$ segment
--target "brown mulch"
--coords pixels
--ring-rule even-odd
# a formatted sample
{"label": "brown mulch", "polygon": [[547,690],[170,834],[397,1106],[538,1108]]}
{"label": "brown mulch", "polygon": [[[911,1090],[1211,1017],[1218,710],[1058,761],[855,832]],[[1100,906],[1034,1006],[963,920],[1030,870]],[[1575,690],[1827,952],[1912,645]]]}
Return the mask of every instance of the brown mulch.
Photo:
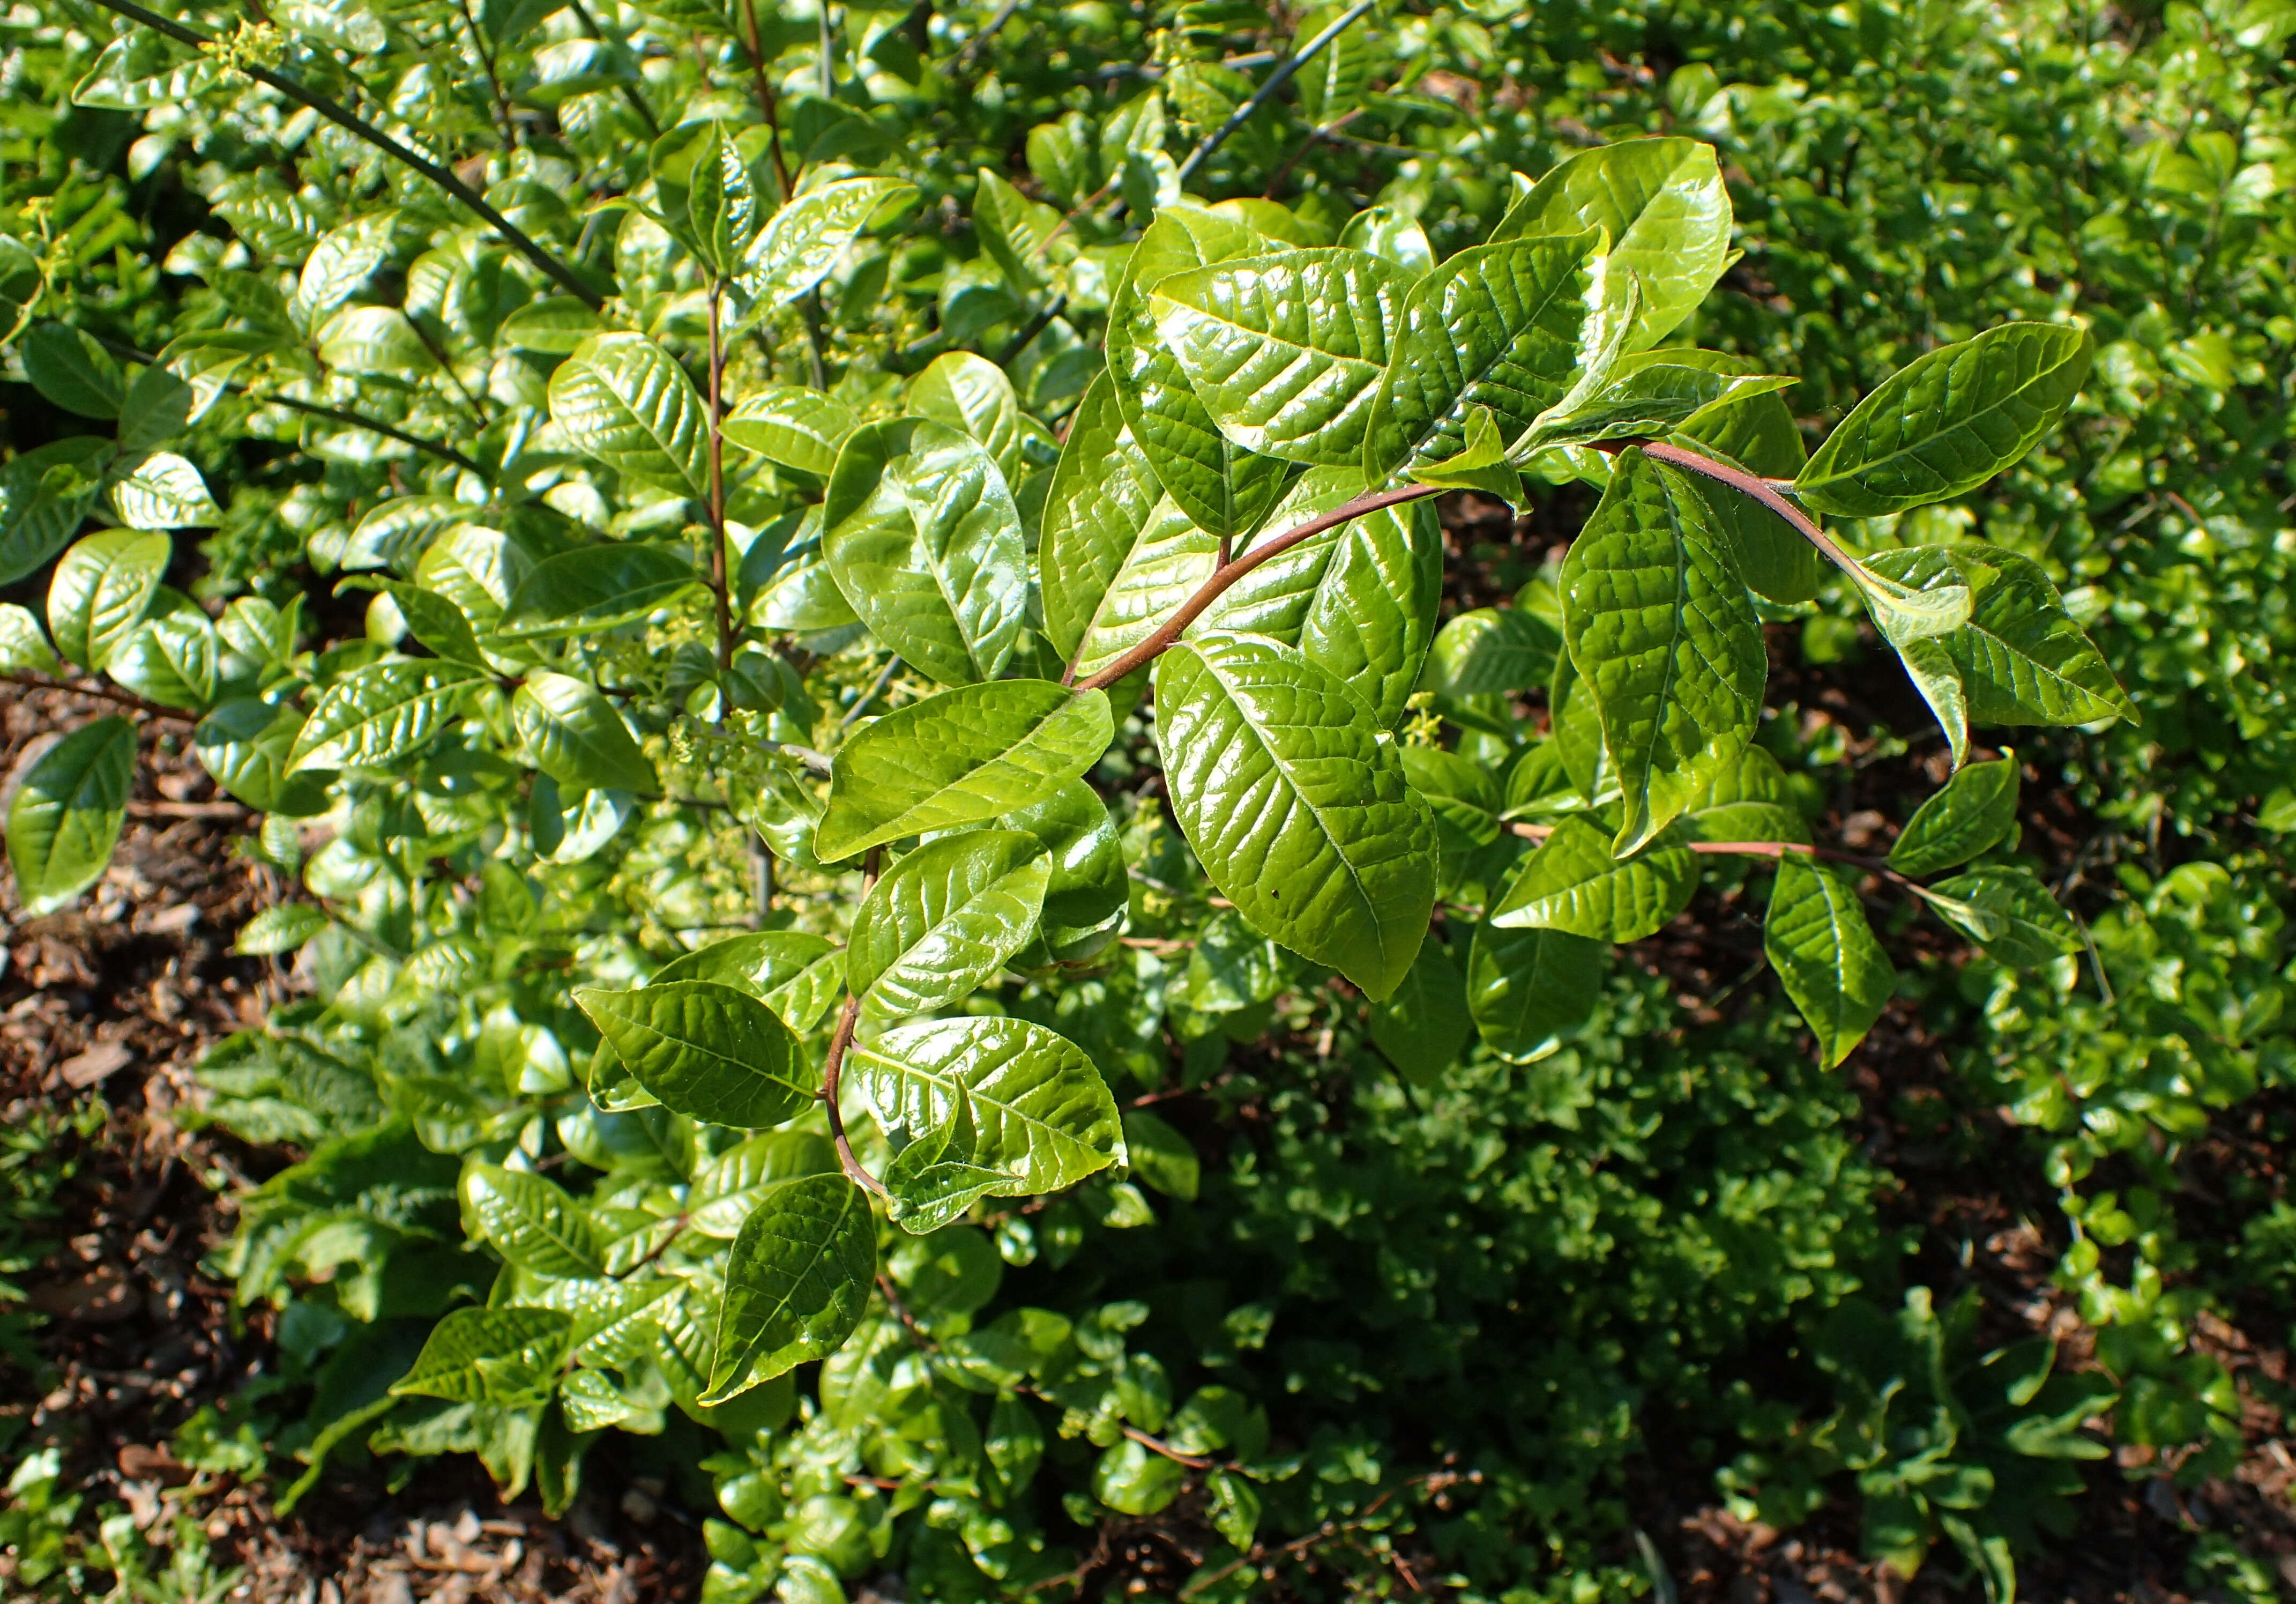
{"label": "brown mulch", "polygon": [[[45,1267],[25,1279],[42,1373],[29,1377],[0,1361],[0,1428],[21,1431],[4,1466],[41,1441],[64,1447],[66,1478],[90,1507],[121,1505],[159,1542],[186,1514],[203,1524],[216,1566],[245,1570],[233,1599],[263,1604],[412,1604],[414,1600],[625,1604],[696,1595],[707,1560],[692,1522],[663,1506],[660,1486],[592,1466],[594,1483],[562,1522],[545,1519],[531,1498],[505,1509],[472,1459],[426,1463],[416,1486],[391,1494],[375,1470],[363,1482],[336,1475],[287,1519],[268,1507],[276,1485],[197,1472],[176,1460],[170,1439],[202,1405],[223,1405],[268,1368],[266,1311],[234,1311],[229,1286],[206,1265],[231,1235],[230,1189],[279,1163],[217,1132],[186,1130],[174,1116],[199,1098],[191,1067],[210,1042],[260,1022],[292,983],[284,966],[229,950],[239,926],[288,890],[274,873],[235,851],[253,817],[216,793],[188,752],[188,723],[146,721],[130,814],[111,868],[90,892],[60,913],[27,920],[0,876],[0,1122],[20,1126],[36,1113],[95,1104],[108,1111],[76,1154]],[[94,698],[0,687],[0,776],[15,774],[36,743],[118,709]],[[9,1560],[0,1557],[0,1596],[13,1597]]]}

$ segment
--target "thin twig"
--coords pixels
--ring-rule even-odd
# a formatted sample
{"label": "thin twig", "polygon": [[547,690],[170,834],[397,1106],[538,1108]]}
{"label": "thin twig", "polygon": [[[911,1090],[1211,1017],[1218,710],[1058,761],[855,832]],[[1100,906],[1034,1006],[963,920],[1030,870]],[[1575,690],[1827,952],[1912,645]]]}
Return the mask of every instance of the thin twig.
{"label": "thin twig", "polygon": [[1297,70],[1333,41],[1347,28],[1371,10],[1375,0],[1360,0],[1316,36],[1306,45],[1277,65],[1266,82],[1218,128],[1204,138],[1177,169],[1177,181],[1184,185],[1243,123],[1287,84]]}
{"label": "thin twig", "polygon": [[1779,493],[1774,483],[1698,453],[1659,440],[1627,440],[1592,441],[1592,448],[1613,456],[1637,445],[1650,459],[1694,473],[1743,492],[1790,524],[1827,558],[1855,577],[1863,576],[1860,566],[1802,512]]}
{"label": "thin twig", "polygon": [[1106,687],[1157,657],[1176,642],[1187,627],[1212,605],[1225,591],[1261,564],[1324,531],[1371,513],[1442,493],[1442,486],[1414,485],[1365,494],[1249,549],[1216,569],[1199,588],[1162,626],[1110,665],[1079,683],[1076,680],[1077,664],[1071,663],[1062,680],[1082,691]]}
{"label": "thin twig", "polygon": [[52,691],[103,699],[141,712],[150,717],[196,726],[198,719],[121,689],[99,683],[81,684],[52,679],[43,676],[11,670],[0,672],[0,680],[35,690]]}
{"label": "thin twig", "polygon": [[480,463],[452,447],[417,437],[382,422],[357,413],[283,396],[259,394],[227,381],[226,386],[253,403],[281,406],[310,415],[321,417],[348,426],[370,431],[484,476],[486,471]]}
{"label": "thin twig", "polygon": [[[485,221],[520,253],[594,310],[603,310],[604,299],[570,268],[521,230],[449,169],[422,157],[404,144],[335,102],[257,63],[241,62],[236,70],[327,119],[431,180]],[[216,40],[127,0],[95,0],[97,4],[209,54]]]}
{"label": "thin twig", "polygon": [[[607,37],[582,0],[569,0],[570,5],[590,35],[619,53],[632,69],[634,76],[642,78],[635,55],[622,40]],[[659,120],[636,85],[627,80],[621,80],[619,86],[626,99],[647,127],[650,136],[658,137],[662,131]]]}
{"label": "thin twig", "polygon": [[838,728],[840,733],[850,727],[883,692],[900,665],[900,659],[897,655],[890,658],[874,680],[840,719]]}
{"label": "thin twig", "polygon": [[961,73],[968,67],[972,60],[991,37],[1004,27],[1020,9],[1021,0],[1004,0],[980,30],[962,46],[953,64],[952,71]]}
{"label": "thin twig", "polygon": [[494,55],[488,46],[468,0],[456,0],[456,4],[472,38],[474,51],[480,60],[490,86],[498,127],[506,148],[517,144],[515,124],[505,91],[498,73]]}
{"label": "thin twig", "polygon": [[1068,298],[1064,292],[1049,302],[1012,338],[994,359],[997,366],[1004,366],[1014,359],[1067,308]]}
{"label": "thin twig", "polygon": [[1279,166],[1263,193],[1265,199],[1276,200],[1283,186],[1296,165],[1316,144],[1333,136],[1341,129],[1362,115],[1367,108],[1359,106],[1313,129]]}
{"label": "thin twig", "polygon": [[778,185],[780,200],[785,202],[794,194],[791,176],[786,162],[778,122],[776,98],[766,70],[755,0],[743,0],[749,35],[747,45],[751,62],[754,85],[767,132],[771,161]]}

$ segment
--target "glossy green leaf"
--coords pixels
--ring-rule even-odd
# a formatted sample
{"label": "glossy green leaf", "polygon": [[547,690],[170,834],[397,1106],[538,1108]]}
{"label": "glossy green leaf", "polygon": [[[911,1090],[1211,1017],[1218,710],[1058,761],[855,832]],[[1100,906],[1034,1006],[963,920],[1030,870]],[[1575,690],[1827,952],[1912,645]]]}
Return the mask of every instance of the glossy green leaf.
{"label": "glossy green leaf", "polygon": [[289,902],[261,909],[242,927],[230,950],[235,954],[255,956],[287,955],[297,951],[332,923],[324,909],[307,902]]}
{"label": "glossy green leaf", "polygon": [[948,426],[972,438],[995,460],[1008,486],[1020,481],[1022,429],[1019,399],[1004,370],[972,353],[959,351],[941,355],[908,382],[903,397],[906,410]]}
{"label": "glossy green leaf", "polygon": [[101,466],[113,453],[112,442],[94,437],[72,437],[26,451],[0,465],[0,584],[11,584],[38,569],[69,543],[101,490]]}
{"label": "glossy green leaf", "polygon": [[384,765],[421,747],[459,718],[472,691],[488,679],[479,666],[433,659],[373,663],[334,682],[318,697],[290,753],[288,771]]}
{"label": "glossy green leaf", "polygon": [[2079,931],[2070,915],[2028,869],[1984,868],[1957,876],[1930,887],[1925,901],[1931,909],[1985,948],[1988,957],[2014,967],[2037,967],[2058,957],[2079,951],[2083,944]]}
{"label": "glossy green leaf", "polygon": [[704,1403],[718,1403],[840,1347],[857,1324],[874,1287],[876,1226],[865,1192],[840,1174],[823,1174],[791,1180],[767,1193],[744,1222],[726,1261],[725,1290],[716,1325]]}
{"label": "glossy green leaf", "polygon": [[979,443],[942,424],[903,417],[860,429],[844,445],[828,485],[823,547],[831,572],[852,608],[879,639],[911,665],[946,685],[968,685],[996,679],[1010,657],[1027,607],[1027,572],[1020,516],[1001,473]]}
{"label": "glossy green leaf", "polygon": [[840,861],[882,842],[984,821],[1044,799],[1092,769],[1114,736],[1107,695],[1097,690],[1075,694],[1046,680],[1021,679],[964,687],[909,703],[864,728],[835,753],[829,803],[816,836],[816,851],[824,862]]}
{"label": "glossy green leaf", "polygon": [[619,789],[648,794],[660,789],[656,774],[616,708],[586,680],[555,673],[537,673],[527,678],[511,700],[511,724],[535,764],[567,787]]}
{"label": "glossy green leaf", "polygon": [[203,718],[193,731],[194,747],[202,767],[234,798],[258,810],[298,818],[324,810],[330,773],[315,769],[290,777],[286,769],[297,737],[307,720],[296,708],[243,696],[226,701]]}
{"label": "glossy green leaf", "polygon": [[1698,307],[1728,265],[1733,218],[1730,199],[1712,147],[1686,137],[1627,139],[1575,154],[1554,167],[1510,208],[1491,235],[1491,243],[1529,236],[1570,234],[1592,226],[1606,231],[1613,258],[1632,273],[1640,289],[1640,308],[1630,349],[1646,348],[1677,326]]}
{"label": "glossy green leaf", "polygon": [[386,580],[379,586],[396,607],[409,634],[435,655],[463,663],[483,665],[487,660],[468,617],[449,597],[406,581]]}
{"label": "glossy green leaf", "polygon": [[844,983],[842,951],[826,938],[806,932],[782,930],[756,932],[726,939],[675,958],[654,975],[653,984],[678,981],[712,981],[748,991],[767,1004],[796,1032],[812,1030]]}
{"label": "glossy green leaf", "polygon": [[28,915],[37,917],[64,904],[100,878],[119,835],[132,786],[136,744],[135,728],[126,720],[114,717],[96,720],[61,738],[22,771],[8,809],[5,833],[8,858],[16,878],[16,895]]}
{"label": "glossy green leaf", "polygon": [[1402,983],[1390,997],[1371,1006],[1368,1023],[1373,1041],[1406,1082],[1422,1088],[1433,1085],[1466,1045],[1474,1032],[1468,1011],[1464,979],[1445,944],[1432,937],[1425,941]]}
{"label": "glossy green leaf", "polygon": [[684,170],[683,210],[688,233],[705,262],[722,278],[730,276],[745,258],[759,230],[758,204],[748,169],[727,124],[713,119],[706,125],[707,132],[694,143],[690,162]]}
{"label": "glossy green leaf", "polygon": [[1599,712],[1603,747],[1615,765],[1626,810],[1616,849],[1628,854],[1651,840],[1715,774],[1734,761],[1754,732],[1767,672],[1767,654],[1752,603],[1702,496],[1683,475],[1630,448],[1620,457],[1611,484],[1565,560],[1561,579],[1567,647]]}
{"label": "glossy green leaf", "polygon": [[119,364],[91,333],[59,323],[45,322],[35,325],[24,338],[20,351],[27,377],[45,399],[78,415],[101,420],[118,418],[127,392],[127,380]]}
{"label": "glossy green leaf", "polygon": [[719,1155],[695,1175],[689,1197],[689,1225],[700,1234],[722,1239],[732,1239],[767,1192],[785,1181],[811,1175],[836,1173],[840,1166],[833,1146],[827,1137],[808,1131],[782,1130],[754,1136]]}
{"label": "glossy green leaf", "polygon": [[973,212],[976,238],[1016,294],[1025,300],[1042,292],[1049,283],[1046,248],[1061,221],[1061,213],[1053,207],[1028,199],[996,174],[984,168],[978,171]]}
{"label": "glossy green leaf", "polygon": [[75,544],[57,566],[50,580],[46,605],[48,628],[58,650],[69,660],[99,671],[107,665],[114,650],[145,616],[173,555],[173,542],[163,533],[116,530],[91,535]]}
{"label": "glossy green leaf", "polygon": [[345,308],[329,318],[316,334],[316,355],[325,366],[348,375],[407,381],[432,372],[439,360],[406,313],[395,307],[362,305]]}
{"label": "glossy green leaf", "polygon": [[1413,276],[1379,256],[1336,246],[1234,260],[1162,277],[1148,292],[1148,310],[1160,337],[1221,432],[1247,450],[1305,463],[1349,467],[1359,463],[1372,403],[1385,371]]}
{"label": "glossy green leaf", "polygon": [[1121,1124],[1131,1172],[1136,1178],[1160,1192],[1185,1201],[1194,1201],[1201,1185],[1201,1163],[1193,1147],[1179,1131],[1151,1111],[1135,1108],[1123,1114]]}
{"label": "glossy green leaf", "polygon": [[467,1307],[449,1312],[431,1330],[412,1368],[390,1388],[392,1394],[432,1397],[457,1402],[516,1406],[545,1399],[566,1352],[574,1322],[570,1315],[559,1310],[533,1307]]}
{"label": "glossy green leaf", "polygon": [[1486,922],[1477,927],[1470,951],[1465,983],[1467,1012],[1484,1044],[1504,1057],[1525,1063],[1544,1056],[1589,1019],[1601,995],[1608,950],[1603,942],[1558,929],[1538,927],[1507,928]]}
{"label": "glossy green leaf", "polygon": [[937,1162],[982,1173],[969,1178],[978,1196],[1028,1196],[1061,1189],[1124,1159],[1125,1150],[1116,1104],[1090,1059],[1070,1041],[1040,1025],[1009,1017],[967,1017],[903,1025],[855,1048],[849,1065],[887,1128],[916,1140],[958,1124],[960,1112],[970,1127],[963,1142],[936,1152]]}
{"label": "glossy green leaf", "polygon": [[1965,624],[1896,645],[1927,694],[1926,677],[1944,685],[1944,696],[1959,698],[1970,721],[1998,725],[2084,723],[2132,714],[2134,710],[2100,654],[2071,618],[2046,573],[2031,559],[2000,547],[1974,545],[1915,547],[1875,554],[1865,565],[1876,576],[1915,593],[1949,596],[1956,588],[1968,590],[1970,612]]}
{"label": "glossy green leaf", "polygon": [[1135,246],[1111,308],[1106,346],[1108,367],[1122,416],[1159,481],[1187,520],[1212,535],[1242,535],[1256,528],[1283,492],[1288,467],[1282,460],[1250,452],[1226,437],[1201,402],[1177,358],[1158,336],[1148,295],[1166,276],[1260,252],[1265,243],[1247,226],[1198,208],[1183,206],[1162,209]]}
{"label": "glossy green leaf", "polygon": [[[1745,494],[1697,474],[1691,476],[1735,555],[1739,571],[1751,588],[1773,601],[1791,605],[1816,596],[1830,570],[1825,557],[1799,531]],[[1676,442],[1763,478],[1791,479],[1801,469],[1807,456],[1800,432],[1782,393],[1763,391],[1718,400],[1685,418],[1673,433]]]}
{"label": "glossy green leaf", "polygon": [[1036,837],[1019,831],[985,830],[949,836],[929,843],[900,860],[877,881],[855,914],[847,960],[848,983],[863,1003],[865,1019],[874,1024],[939,1008],[961,999],[996,974],[1032,935],[1048,884],[1051,863]]}
{"label": "glossy green leaf", "polygon": [[2054,324],[2012,323],[1927,353],[1884,382],[1838,425],[1795,479],[1795,493],[1810,509],[1841,515],[1874,517],[1964,495],[2017,462],[2062,415],[2087,374],[2092,347],[2085,331]]}
{"label": "glossy green leaf", "polygon": [[0,671],[55,674],[62,666],[38,620],[28,609],[15,604],[0,604]]}
{"label": "glossy green leaf", "polygon": [[1520,470],[1511,463],[1509,448],[1489,408],[1478,406],[1469,408],[1460,449],[1450,457],[1415,465],[1411,476],[1416,482],[1452,488],[1475,489],[1513,506],[1521,504],[1525,498]]}
{"label": "glossy green leaf", "polygon": [[1688,802],[1681,820],[1685,831],[1693,840],[1713,843],[1757,841],[1808,843],[1808,829],[1784,775],[1775,758],[1759,745],[1750,745],[1734,764],[1718,773],[1709,785]]}
{"label": "glossy green leaf", "polygon": [[1083,780],[1071,780],[1052,794],[1005,815],[1002,827],[1034,835],[1050,860],[1050,873],[1039,920],[1038,937],[1019,958],[1025,967],[1046,962],[1078,963],[1104,949],[1122,925],[1128,900],[1129,878],[1114,818],[1096,791]]}
{"label": "glossy green leaf", "polygon": [[1839,1064],[1871,1028],[1889,999],[1895,984],[1895,971],[1873,934],[1850,877],[1833,865],[1800,853],[1783,853],[1764,927],[1764,948],[1786,991],[1816,1037],[1819,1063],[1828,1069]]}
{"label": "glossy green leaf", "polygon": [[1614,858],[1600,827],[1585,817],[1571,817],[1559,823],[1538,849],[1524,859],[1488,917],[1489,924],[1501,929],[1542,927],[1620,943],[1640,940],[1664,926],[1685,908],[1696,885],[1696,856],[1681,846],[1660,844],[1626,859]]}
{"label": "glossy green leaf", "polygon": [[851,410],[820,391],[786,385],[771,385],[746,395],[725,417],[723,429],[726,439],[777,465],[826,479],[835,465],[838,450],[857,424]]}
{"label": "glossy green leaf", "polygon": [[460,1189],[464,1208],[489,1242],[514,1266],[547,1279],[603,1276],[607,1273],[604,1241],[586,1212],[560,1187],[542,1176],[478,1163],[465,1170]]}
{"label": "glossy green leaf", "polygon": [[1046,635],[1064,660],[1073,661],[1113,581],[1163,496],[1160,482],[1124,421],[1112,378],[1103,373],[1093,378],[1073,415],[1040,514],[1040,580]]}
{"label": "glossy green leaf", "polygon": [[1435,639],[1423,681],[1428,688],[1453,696],[1468,696],[1543,689],[1552,679],[1556,656],[1562,647],[1562,634],[1551,621],[1519,606],[1505,609],[1481,608],[1458,614],[1446,623]]}
{"label": "glossy green leaf", "polygon": [[616,543],[581,547],[546,557],[519,578],[497,625],[504,635],[532,638],[607,629],[649,615],[700,580],[686,558],[667,547]]}
{"label": "glossy green leaf", "polygon": [[[1443,537],[1431,502],[1382,509],[1298,546],[1259,565],[1226,590],[1189,632],[1192,637],[1219,631],[1262,635],[1299,650],[1309,662],[1337,675],[1369,705],[1382,728],[1396,724],[1423,672],[1441,596]],[[1362,491],[1360,470],[1315,467],[1301,474],[1272,521],[1288,527],[1328,511]]]}
{"label": "glossy green leaf", "polygon": [[216,629],[201,610],[186,598],[181,606],[137,624],[112,650],[105,670],[116,682],[148,701],[188,712],[203,712],[214,703],[217,690],[221,646]]}
{"label": "glossy green leaf", "polygon": [[789,1028],[766,1004],[745,991],[712,981],[678,980],[627,992],[592,988],[576,991],[574,998],[643,1087],[669,1109],[709,1123],[754,1130],[780,1124],[813,1103],[819,1073],[805,1064]]}
{"label": "glossy green leaf", "polygon": [[1374,407],[1365,443],[1365,465],[1374,482],[1384,482],[1396,472],[1454,457],[1464,447],[1468,415],[1478,406],[1490,410],[1503,437],[1517,435],[1566,393],[1577,367],[1601,234],[1591,230],[1568,236],[1528,238],[1459,251],[1413,285],[1405,303],[1402,328]]}
{"label": "glossy green leaf", "polygon": [[570,355],[588,338],[601,332],[598,315],[576,297],[559,294],[532,301],[510,313],[500,328],[501,339],[514,349],[554,355]]}
{"label": "glossy green leaf", "polygon": [[1908,821],[1889,853],[1889,863],[1901,873],[1919,878],[1959,865],[2013,837],[2017,826],[2020,777],[2013,756],[1968,765],[1958,770],[1941,789],[1925,800]]}
{"label": "glossy green leaf", "polygon": [[1188,1469],[1166,1455],[1155,1454],[1138,1443],[1127,1440],[1105,1450],[1095,1463],[1092,1478],[1093,1494],[1101,1503],[1122,1515],[1139,1518],[1152,1516],[1170,1505],[1185,1488]]}
{"label": "glossy green leaf", "polygon": [[1433,900],[1437,854],[1432,818],[1409,790],[1393,748],[1382,743],[1368,707],[1332,674],[1274,643],[1241,637],[1212,636],[1176,646],[1158,661],[1157,735],[1177,818],[1210,878],[1257,929],[1307,958],[1336,969],[1376,999],[1401,985],[1423,936]]}
{"label": "glossy green leaf", "polygon": [[1709,407],[1790,389],[1793,377],[1757,374],[1742,359],[1719,352],[1671,348],[1625,355],[1608,366],[1599,380],[1570,395],[1537,420],[1515,448],[1519,457],[1546,447],[1638,436],[1661,436]]}
{"label": "glossy green leaf", "polygon": [[840,255],[880,212],[916,194],[915,186],[903,180],[880,177],[835,178],[806,190],[781,207],[766,223],[743,259],[741,283],[743,291],[766,308],[785,305],[808,292],[832,269]]}
{"label": "glossy green leaf", "polygon": [[701,502],[709,497],[707,405],[677,362],[662,348],[641,334],[611,332],[588,338],[554,372],[547,393],[552,422],[573,448],[621,475]]}
{"label": "glossy green leaf", "polygon": [[1417,218],[1397,208],[1380,203],[1353,216],[1342,229],[1339,244],[1378,255],[1399,267],[1414,280],[1434,267],[1434,252],[1423,228]]}

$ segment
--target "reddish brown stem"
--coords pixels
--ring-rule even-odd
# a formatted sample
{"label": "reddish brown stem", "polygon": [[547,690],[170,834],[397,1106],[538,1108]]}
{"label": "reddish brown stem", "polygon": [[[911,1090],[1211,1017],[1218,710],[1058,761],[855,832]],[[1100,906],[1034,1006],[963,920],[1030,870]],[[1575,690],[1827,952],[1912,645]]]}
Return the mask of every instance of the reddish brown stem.
{"label": "reddish brown stem", "polygon": [[1659,440],[1612,440],[1594,442],[1594,448],[1612,456],[1638,445],[1647,457],[1708,478],[1747,494],[1792,527],[1825,556],[1846,572],[1858,573],[1857,564],[1809,518],[1780,493],[1774,481],[1752,475],[1702,454]]}
{"label": "reddish brown stem", "polygon": [[0,672],[0,680],[33,689],[60,692],[107,700],[152,717],[192,725],[198,723],[196,718],[115,687],[96,683],[80,684],[51,679],[45,677],[12,671]]}
{"label": "reddish brown stem", "polygon": [[767,75],[762,51],[755,0],[743,0],[748,30],[748,51],[751,60],[754,85],[767,130],[771,161],[780,192],[779,199],[786,203],[793,193],[791,173],[786,162],[778,124],[776,99]]}
{"label": "reddish brown stem", "polygon": [[1256,546],[1220,564],[1195,592],[1162,626],[1110,665],[1078,683],[1073,662],[1062,680],[1080,690],[1105,688],[1156,658],[1176,643],[1185,629],[1211,606],[1224,592],[1261,564],[1326,531],[1371,513],[1443,493],[1441,486],[1411,485],[1400,489],[1367,493]]}

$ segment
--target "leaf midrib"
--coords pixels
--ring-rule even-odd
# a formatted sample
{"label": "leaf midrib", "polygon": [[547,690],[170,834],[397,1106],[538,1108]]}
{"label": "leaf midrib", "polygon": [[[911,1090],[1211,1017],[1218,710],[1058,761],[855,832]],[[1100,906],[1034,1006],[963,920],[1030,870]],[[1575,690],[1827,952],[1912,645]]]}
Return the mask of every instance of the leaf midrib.
{"label": "leaf midrib", "polygon": [[[1860,484],[1863,476],[1878,468],[1914,456],[1918,450],[1953,433],[1971,430],[1978,419],[2001,410],[2045,379],[2062,370],[2070,356],[2044,367],[2014,388],[1997,395],[1982,406],[1915,444],[1902,446],[1882,457],[1868,458],[1853,472],[1835,472],[1821,479],[1799,479],[1800,488],[1820,489],[1841,483]],[[1870,423],[1862,432],[1870,439]],[[2080,347],[2077,341],[2072,350],[2077,353]],[[1830,438],[1825,446],[1833,444]]]}

